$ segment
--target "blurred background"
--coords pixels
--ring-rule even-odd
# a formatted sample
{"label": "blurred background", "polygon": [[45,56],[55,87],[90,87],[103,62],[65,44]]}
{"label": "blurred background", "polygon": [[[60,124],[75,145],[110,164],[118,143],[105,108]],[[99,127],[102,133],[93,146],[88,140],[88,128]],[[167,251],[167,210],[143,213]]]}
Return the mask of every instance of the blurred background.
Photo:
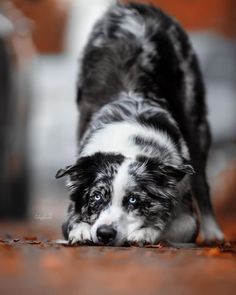
{"label": "blurred background", "polygon": [[[74,162],[76,158],[76,133],[78,116],[75,101],[76,85],[80,54],[93,23],[112,1],[105,0],[0,0],[0,218],[4,222],[9,219],[22,220],[39,225],[57,228],[60,233],[60,225],[66,212],[68,197],[63,181],[56,181],[54,175],[58,169]],[[189,33],[195,49],[199,57],[206,84],[209,115],[213,136],[213,144],[209,159],[208,174],[218,218],[228,239],[236,239],[235,217],[236,207],[236,0],[161,0],[151,1],[139,1],[153,3],[177,18]]]}

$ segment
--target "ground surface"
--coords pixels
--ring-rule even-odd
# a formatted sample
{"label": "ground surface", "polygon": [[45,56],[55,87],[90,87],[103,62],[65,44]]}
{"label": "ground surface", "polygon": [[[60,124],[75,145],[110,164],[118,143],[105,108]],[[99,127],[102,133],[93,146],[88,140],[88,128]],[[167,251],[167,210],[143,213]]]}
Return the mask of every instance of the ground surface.
{"label": "ground surface", "polygon": [[[178,295],[197,294],[215,294],[236,295],[236,243],[227,243],[221,246],[208,248],[201,247],[182,249],[164,247],[160,245],[149,248],[127,247],[122,248],[81,246],[75,247],[57,244],[53,239],[56,235],[54,229],[30,223],[26,225],[22,224],[15,225],[11,224],[5,224],[1,226],[0,249],[0,294],[4,295],[13,294],[86,294],[102,295],[131,294],[159,294],[163,295],[172,294]],[[38,236],[31,236],[37,231]]]}

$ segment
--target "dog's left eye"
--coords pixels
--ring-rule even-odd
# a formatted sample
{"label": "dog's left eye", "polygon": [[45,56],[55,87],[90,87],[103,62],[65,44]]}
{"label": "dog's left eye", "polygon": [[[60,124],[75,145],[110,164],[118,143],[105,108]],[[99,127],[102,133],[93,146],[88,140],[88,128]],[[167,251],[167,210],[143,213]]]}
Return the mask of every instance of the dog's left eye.
{"label": "dog's left eye", "polygon": [[137,198],[133,196],[131,196],[130,198],[129,196],[128,202],[133,205],[134,204],[136,204],[137,200]]}

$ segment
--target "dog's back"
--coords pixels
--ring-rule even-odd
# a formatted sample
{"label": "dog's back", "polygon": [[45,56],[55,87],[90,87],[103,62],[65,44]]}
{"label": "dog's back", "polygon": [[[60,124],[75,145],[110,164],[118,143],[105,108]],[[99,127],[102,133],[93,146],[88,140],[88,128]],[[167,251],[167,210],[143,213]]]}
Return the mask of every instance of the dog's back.
{"label": "dog's back", "polygon": [[95,26],[83,58],[79,82],[78,101],[81,111],[81,136],[92,114],[122,92],[130,92],[139,93],[147,99],[151,100],[168,109],[179,124],[185,137],[187,132],[185,129],[186,123],[189,119],[199,123],[204,120],[205,113],[204,94],[204,89],[196,57],[185,33],[180,26],[160,10],[155,7],[132,3],[128,5],[114,5]]}

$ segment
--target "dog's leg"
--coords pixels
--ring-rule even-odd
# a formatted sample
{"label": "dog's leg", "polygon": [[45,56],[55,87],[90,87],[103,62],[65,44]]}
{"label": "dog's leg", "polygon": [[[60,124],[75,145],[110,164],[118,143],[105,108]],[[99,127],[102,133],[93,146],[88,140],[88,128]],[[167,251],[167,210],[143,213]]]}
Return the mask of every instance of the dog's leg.
{"label": "dog's leg", "polygon": [[136,244],[140,246],[142,246],[148,244],[155,244],[157,243],[160,236],[160,231],[156,229],[147,227],[146,228],[142,228],[134,231],[129,234],[127,238],[127,242],[131,244]]}
{"label": "dog's leg", "polygon": [[206,179],[205,173],[203,171],[199,171],[196,173],[198,174],[193,177],[192,182],[193,192],[198,204],[199,209],[200,213],[201,223],[200,230],[203,240],[204,241],[208,243],[224,241],[224,236],[219,226],[216,221],[212,204],[210,199],[209,188]]}
{"label": "dog's leg", "polygon": [[77,243],[84,244],[92,240],[91,235],[91,227],[88,223],[84,222],[78,222],[71,220],[67,220],[63,225],[62,227],[65,238],[69,241],[69,244],[73,244]]}
{"label": "dog's leg", "polygon": [[192,178],[192,187],[194,196],[198,204],[201,220],[201,224],[200,229],[203,240],[210,243],[215,242],[221,241],[225,238],[219,226],[216,221],[213,208],[210,197],[209,188],[206,178],[206,164],[209,146],[210,146],[210,135],[208,123],[205,120],[198,128],[198,140],[200,140],[200,143],[194,142],[194,148],[192,148],[192,159],[196,174]]}
{"label": "dog's leg", "polygon": [[71,203],[68,209],[68,215],[66,221],[63,223],[62,228],[63,234],[64,236],[69,242],[71,244],[79,243],[84,244],[92,240],[91,235],[91,227],[88,223],[80,221],[78,214],[74,212],[74,207],[73,203]]}
{"label": "dog's leg", "polygon": [[91,227],[88,223],[82,222],[81,222],[77,224],[74,224],[73,228],[69,232],[68,239],[70,244],[81,243],[83,244],[88,242],[91,241]]}

